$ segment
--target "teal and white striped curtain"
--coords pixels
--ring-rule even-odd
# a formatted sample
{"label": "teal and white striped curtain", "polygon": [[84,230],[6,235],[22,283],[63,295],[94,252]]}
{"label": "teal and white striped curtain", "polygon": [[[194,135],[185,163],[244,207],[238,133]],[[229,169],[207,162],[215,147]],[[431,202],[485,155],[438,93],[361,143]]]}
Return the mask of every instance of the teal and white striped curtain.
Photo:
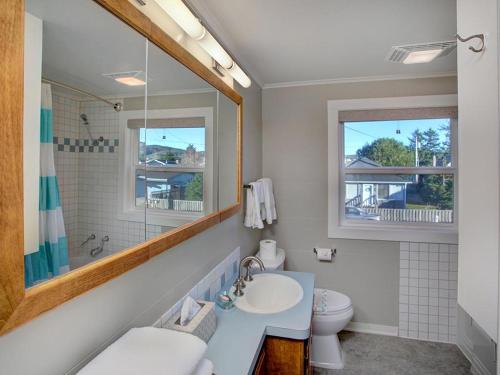
{"label": "teal and white striped curtain", "polygon": [[51,86],[47,84],[42,84],[40,127],[40,177],[39,200],[39,250],[25,256],[25,285],[29,287],[39,282],[69,271],[68,248],[61,205],[59,186],[55,170],[53,143],[53,119]]}

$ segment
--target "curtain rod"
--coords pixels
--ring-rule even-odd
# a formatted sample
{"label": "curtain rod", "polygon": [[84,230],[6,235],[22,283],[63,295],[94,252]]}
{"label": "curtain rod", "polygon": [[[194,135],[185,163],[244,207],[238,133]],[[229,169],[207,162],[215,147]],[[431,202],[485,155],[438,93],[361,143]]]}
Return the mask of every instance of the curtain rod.
{"label": "curtain rod", "polygon": [[77,92],[84,95],[92,97],[108,104],[112,106],[115,110],[117,112],[121,111],[122,107],[122,104],[118,102],[114,103],[103,98],[93,94],[73,87],[56,81],[45,78],[42,78],[42,82],[48,83],[57,86]]}

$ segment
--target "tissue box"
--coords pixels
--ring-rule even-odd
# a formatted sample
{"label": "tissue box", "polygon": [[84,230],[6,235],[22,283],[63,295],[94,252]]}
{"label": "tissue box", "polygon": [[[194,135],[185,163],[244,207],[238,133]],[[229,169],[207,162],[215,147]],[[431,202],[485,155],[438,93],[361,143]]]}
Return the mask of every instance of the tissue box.
{"label": "tissue box", "polygon": [[166,328],[192,334],[198,337],[207,343],[215,331],[216,329],[216,322],[215,307],[213,302],[203,301],[196,301],[201,307],[201,309],[187,325],[183,326],[180,325],[180,311],[167,321]]}

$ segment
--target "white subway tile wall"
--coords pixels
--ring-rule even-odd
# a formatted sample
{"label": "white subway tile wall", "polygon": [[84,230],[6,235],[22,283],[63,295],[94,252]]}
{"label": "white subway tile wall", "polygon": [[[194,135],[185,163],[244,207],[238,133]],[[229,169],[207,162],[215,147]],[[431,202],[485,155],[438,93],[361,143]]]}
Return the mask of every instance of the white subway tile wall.
{"label": "white subway tile wall", "polygon": [[457,325],[457,283],[458,261],[458,246],[454,244],[443,244],[400,242],[399,322],[399,336],[423,340],[452,343],[456,343]]}
{"label": "white subway tile wall", "polygon": [[[81,243],[92,233],[96,233],[96,240],[91,242],[86,246],[82,248],[83,255],[88,253],[92,247],[96,247],[103,236],[109,236],[109,241],[105,246],[105,250],[100,256],[104,256],[145,241],[145,228],[144,223],[118,220],[117,216],[119,152],[84,152],[79,154],[79,167],[78,182],[79,186],[78,207],[78,239]],[[80,105],[80,112],[87,114],[90,130],[95,139],[102,137],[106,139],[119,139],[119,114],[110,106],[105,103],[94,101],[82,101]],[[81,133],[86,130],[81,128]]]}
{"label": "white subway tile wall", "polygon": [[156,327],[162,327],[166,326],[167,321],[180,310],[186,297],[189,296],[197,300],[214,301],[217,294],[226,285],[232,285],[236,279],[237,275],[237,270],[240,260],[240,249],[239,247],[234,250],[222,261],[215,267],[187,293],[159,318],[153,325]]}
{"label": "white subway tile wall", "polygon": [[[89,254],[91,249],[100,245],[101,238],[108,235],[109,241],[105,243],[104,250],[97,258],[100,258],[142,242],[159,234],[167,228],[155,225],[147,225],[146,232],[144,223],[121,220],[117,218],[118,195],[119,145],[117,141],[119,137],[119,114],[110,106],[99,101],[89,101],[72,97],[62,93],[53,92],[54,136],[57,140],[54,145],[55,161],[62,199],[62,206],[66,230],[69,241],[70,269],[74,269],[95,260]],[[89,135],[80,118],[81,113],[86,113],[91,134],[96,139],[102,136],[108,145],[99,147],[68,146],[61,147],[65,142],[75,146],[77,140],[81,144],[85,141],[89,141]],[[89,241],[85,246],[80,246],[91,234],[95,234],[96,239]]]}

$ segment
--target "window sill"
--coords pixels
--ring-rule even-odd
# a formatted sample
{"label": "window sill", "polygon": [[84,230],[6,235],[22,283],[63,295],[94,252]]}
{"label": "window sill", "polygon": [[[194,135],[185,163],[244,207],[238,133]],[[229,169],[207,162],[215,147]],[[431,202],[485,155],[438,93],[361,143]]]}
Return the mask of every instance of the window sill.
{"label": "window sill", "polygon": [[404,226],[387,224],[373,225],[369,225],[347,223],[335,226],[329,228],[328,233],[329,238],[357,239],[362,240],[401,241],[441,243],[458,244],[458,232],[454,226],[445,227],[436,229],[436,225],[422,225],[417,228],[414,226]]}
{"label": "window sill", "polygon": [[147,225],[155,225],[167,227],[177,227],[194,221],[204,216],[204,213],[170,212],[161,212],[160,210],[148,209],[146,215],[144,210],[130,210],[118,214],[118,219],[126,221],[140,222],[144,223],[146,218]]}

